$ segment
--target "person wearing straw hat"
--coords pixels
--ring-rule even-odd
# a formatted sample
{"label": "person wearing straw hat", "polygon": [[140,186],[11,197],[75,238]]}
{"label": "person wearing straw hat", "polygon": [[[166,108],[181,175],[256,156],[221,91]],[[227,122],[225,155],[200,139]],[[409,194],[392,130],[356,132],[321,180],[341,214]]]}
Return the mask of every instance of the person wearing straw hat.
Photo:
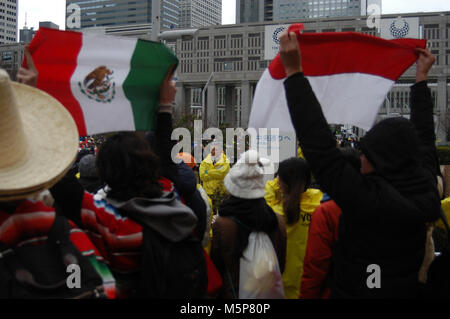
{"label": "person wearing straw hat", "polygon": [[[160,103],[155,134],[145,136],[135,132],[120,132],[109,137],[101,146],[96,158],[96,165],[100,179],[106,186],[94,195],[84,191],[79,181],[73,176],[69,174],[51,189],[56,205],[64,215],[86,230],[102,256],[106,259],[116,281],[116,298],[177,298],[204,297],[207,288],[205,259],[201,244],[206,225],[206,206],[196,188],[195,174],[186,166],[191,173],[189,180],[178,176],[177,166],[171,160],[172,105],[176,92],[176,87],[172,80],[173,72],[169,70],[162,84],[160,91]],[[150,262],[149,254],[160,252],[160,246],[158,250],[148,249],[153,237],[158,235],[160,245],[169,241],[175,245],[173,249],[165,251],[181,251],[175,247],[189,240],[200,254],[191,254],[192,259],[182,264],[178,263],[166,264],[167,260],[163,261],[167,277],[160,276],[162,266]],[[179,289],[173,286],[174,279],[181,277],[191,280],[191,284]],[[195,272],[185,276],[186,265],[193,260],[197,261]],[[184,268],[177,272],[178,276],[169,276],[167,272],[174,273],[173,268],[182,265]],[[164,283],[156,289],[148,280],[156,280]]]}
{"label": "person wearing straw hat", "polygon": [[[98,275],[103,275],[104,290],[109,297],[115,297],[114,280],[105,264],[96,258],[100,258],[94,246],[85,234],[76,228],[75,224],[57,216],[54,209],[37,200],[40,194],[51,187],[63,177],[75,161],[78,147],[78,133],[76,125],[69,112],[54,98],[42,91],[25,84],[34,84],[37,76],[30,54],[26,51],[29,68],[22,68],[18,75],[19,83],[12,82],[5,70],[0,69],[0,243],[2,262],[6,263],[12,257],[5,257],[8,251],[15,255],[17,247],[30,247],[37,242],[46,243],[51,233],[62,232],[60,227],[69,227],[71,231],[67,234],[70,244],[83,255],[93,257],[96,261],[90,260]],[[10,290],[6,290],[10,283],[6,273],[2,272],[0,279],[0,295],[4,297],[18,297]],[[35,285],[39,282],[40,276],[33,277],[29,272],[29,276],[21,277],[16,274],[16,280],[24,284]],[[41,271],[39,261],[33,261],[33,270]],[[101,283],[103,278],[99,277]],[[5,284],[5,279],[9,284]]]}

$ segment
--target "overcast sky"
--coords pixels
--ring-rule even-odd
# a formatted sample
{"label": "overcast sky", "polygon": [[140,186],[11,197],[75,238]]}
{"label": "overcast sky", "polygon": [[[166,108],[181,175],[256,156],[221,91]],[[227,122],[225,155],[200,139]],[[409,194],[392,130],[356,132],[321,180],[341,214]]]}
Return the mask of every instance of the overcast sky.
{"label": "overcast sky", "polygon": [[[25,25],[25,13],[27,13],[27,26],[38,29],[39,21],[51,21],[58,24],[62,30],[65,25],[65,0],[19,0],[19,30]],[[382,14],[399,13],[431,12],[436,11],[450,11],[450,0],[382,0]],[[223,15],[222,20],[223,24],[231,24],[235,23],[235,10],[236,0],[222,0],[223,4]]]}

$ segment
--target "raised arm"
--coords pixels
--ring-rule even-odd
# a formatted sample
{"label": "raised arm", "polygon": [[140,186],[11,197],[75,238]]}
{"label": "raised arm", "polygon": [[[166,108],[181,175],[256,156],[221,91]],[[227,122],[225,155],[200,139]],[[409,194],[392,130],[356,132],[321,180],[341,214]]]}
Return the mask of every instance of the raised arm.
{"label": "raised arm", "polygon": [[365,178],[344,159],[341,153],[337,148],[335,139],[332,134],[321,108],[308,80],[302,73],[301,54],[295,33],[286,33],[280,35],[280,55],[288,77],[285,82],[286,95],[291,119],[301,146],[304,155],[310,166],[315,177],[321,186],[337,203],[342,209],[350,214],[355,211],[361,211],[361,208],[375,200],[374,194],[371,190],[372,186],[365,182]]}
{"label": "raised arm", "polygon": [[173,78],[173,68],[167,74],[161,86],[160,93],[160,104],[157,117],[156,132],[155,131],[156,139],[156,149],[155,151],[159,157],[163,166],[168,165],[173,162],[171,159],[171,150],[174,145],[174,141],[171,140],[171,136],[173,128],[172,117],[172,106],[177,90]]}
{"label": "raised arm", "polygon": [[36,87],[38,78],[38,72],[35,66],[32,56],[27,47],[25,47],[25,51],[24,51],[26,62],[27,67],[21,67],[18,72],[17,75],[17,81],[20,83],[28,85],[34,87]]}
{"label": "raised arm", "polygon": [[162,169],[162,175],[171,180],[175,185],[176,188],[178,184],[178,166],[172,161],[171,154],[172,149],[176,142],[171,140],[171,136],[173,128],[173,121],[172,117],[173,105],[177,89],[173,80],[173,68],[171,68],[162,83],[160,91],[160,103],[157,117],[156,130],[154,136],[154,151],[158,157],[159,157]]}
{"label": "raised arm", "polygon": [[417,48],[416,51],[419,56],[417,63],[416,82],[411,88],[411,120],[414,124],[417,130],[419,138],[421,142],[421,150],[424,166],[436,177],[439,173],[439,167],[435,145],[436,137],[434,128],[433,109],[433,104],[430,90],[427,85],[428,73],[436,59],[430,52],[428,49],[423,49]]}

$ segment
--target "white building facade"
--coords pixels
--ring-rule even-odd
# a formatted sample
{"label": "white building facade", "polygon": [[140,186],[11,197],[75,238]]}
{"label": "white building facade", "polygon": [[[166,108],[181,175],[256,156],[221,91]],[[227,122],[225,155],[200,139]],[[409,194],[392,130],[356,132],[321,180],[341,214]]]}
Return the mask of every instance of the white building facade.
{"label": "white building facade", "polygon": [[18,0],[0,0],[0,44],[12,43],[17,42],[18,18]]}
{"label": "white building facade", "polygon": [[195,28],[207,26],[212,25],[222,25],[222,0],[180,0],[180,28]]}

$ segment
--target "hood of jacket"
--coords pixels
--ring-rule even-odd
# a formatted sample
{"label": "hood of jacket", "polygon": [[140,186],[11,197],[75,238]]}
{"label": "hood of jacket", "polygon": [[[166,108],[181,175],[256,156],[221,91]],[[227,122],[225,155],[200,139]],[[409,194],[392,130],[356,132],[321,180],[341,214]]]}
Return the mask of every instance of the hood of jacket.
{"label": "hood of jacket", "polygon": [[422,161],[420,153],[420,140],[412,122],[403,118],[390,118],[382,121],[375,125],[361,140],[361,149],[376,170],[375,174],[384,178],[399,191],[403,194],[414,194],[428,192],[431,186],[432,180],[422,166]]}
{"label": "hood of jacket", "polygon": [[241,225],[249,231],[262,231],[269,233],[273,231],[278,226],[278,222],[275,213],[267,204],[264,198],[250,199],[244,199],[231,196],[230,198],[224,201],[220,207],[219,214],[223,217],[232,217],[237,218]]}
{"label": "hood of jacket", "polygon": [[323,197],[323,192],[318,189],[308,188],[305,192],[301,194],[301,198],[300,207],[301,211],[307,212],[312,214],[315,210],[320,204]]}
{"label": "hood of jacket", "polygon": [[220,155],[216,156],[215,157],[216,161],[215,164],[213,164],[213,157],[210,153],[204,160],[204,162],[205,162],[212,165],[228,163],[230,162],[223,151]]}
{"label": "hood of jacket", "polygon": [[134,198],[124,202],[116,201],[110,198],[106,198],[107,202],[117,208],[121,214],[134,220],[140,224],[149,227],[167,239],[173,242],[178,242],[188,237],[194,230],[197,224],[198,219],[192,210],[187,206],[180,202],[174,192],[164,192],[162,197],[158,198]]}

